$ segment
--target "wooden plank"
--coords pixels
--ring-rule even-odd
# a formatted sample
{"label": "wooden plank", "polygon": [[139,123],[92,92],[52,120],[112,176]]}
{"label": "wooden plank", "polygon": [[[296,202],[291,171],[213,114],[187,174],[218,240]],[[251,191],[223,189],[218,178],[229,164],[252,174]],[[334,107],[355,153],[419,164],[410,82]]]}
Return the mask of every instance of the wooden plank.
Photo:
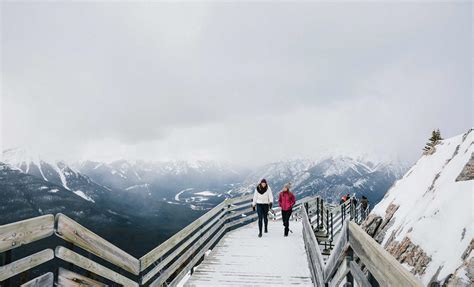
{"label": "wooden plank", "polygon": [[329,287],[335,287],[339,286],[342,281],[349,272],[350,270],[349,265],[349,261],[346,259],[344,259],[341,263],[339,267],[337,269],[336,273],[332,279],[330,280]]}
{"label": "wooden plank", "polygon": [[156,247],[152,250],[140,258],[140,270],[143,271],[165,254],[180,243],[184,239],[205,223],[214,216],[223,210],[228,204],[229,200],[227,199],[193,222],[174,235],[164,242]]}
{"label": "wooden plank", "polygon": [[259,216],[256,213],[245,217],[242,217],[237,220],[233,220],[233,221],[228,223],[226,228],[229,229],[232,227],[234,227],[236,225],[241,224],[247,221],[251,221],[257,218]]}
{"label": "wooden plank", "polygon": [[25,271],[37,266],[54,258],[54,253],[52,249],[46,249],[41,251],[8,264],[0,267],[0,282],[5,280],[18,274]]}
{"label": "wooden plank", "polygon": [[[226,225],[221,226],[220,224],[211,230],[206,235],[204,239],[204,237],[189,250],[182,255],[182,260],[178,260],[175,262],[168,268],[154,281],[149,285],[153,287],[156,286],[162,286],[171,275],[176,272],[179,267],[187,260],[191,257],[191,255],[195,252],[200,248],[200,251],[195,255],[194,255],[192,260],[184,267],[180,273],[184,272],[185,275],[197,262],[217,239],[224,233],[226,229]],[[215,235],[211,237],[208,243],[201,248],[201,246],[210,236],[213,233],[217,230],[218,227],[219,229]]]}
{"label": "wooden plank", "polygon": [[29,281],[21,285],[20,287],[53,287],[54,283],[54,275],[52,272],[48,272]]}
{"label": "wooden plank", "polygon": [[[253,215],[242,218],[229,223],[225,224],[223,228],[215,235],[212,238],[186,266],[183,270],[181,270],[171,283],[170,286],[176,286],[184,277],[197,263],[204,254],[205,252],[209,250],[212,245],[225,233],[232,227],[238,224],[244,223],[246,221],[250,221],[256,218],[258,214],[253,214]],[[160,286],[151,284],[150,286]]]}
{"label": "wooden plank", "polygon": [[242,196],[234,198],[231,198],[227,199],[227,203],[228,205],[233,204],[238,204],[247,201],[251,201],[249,202],[250,204],[253,198],[253,193],[251,194]]}
{"label": "wooden plank", "polygon": [[55,256],[65,261],[73,264],[79,267],[89,271],[117,283],[121,284],[125,286],[139,286],[139,284],[124,276],[116,272],[93,261],[73,251],[61,246],[57,246],[55,250]]}
{"label": "wooden plank", "polygon": [[105,284],[92,279],[82,275],[75,273],[63,268],[59,267],[58,274],[58,284],[56,285],[63,287],[106,287],[109,286]]}
{"label": "wooden plank", "polygon": [[252,208],[253,207],[248,207],[248,208],[231,213],[228,214],[228,219],[231,220],[239,217],[243,215],[241,214],[250,213],[255,213]]}
{"label": "wooden plank", "polygon": [[385,250],[372,238],[354,222],[349,222],[349,242],[352,249],[376,279],[381,286],[422,286],[420,282],[407,270],[392,256]]}
{"label": "wooden plank", "polygon": [[[281,226],[281,222],[269,222],[269,231],[261,238],[257,238],[257,226],[255,222],[244,227],[240,227],[225,234],[204,260],[193,268],[192,276],[185,282],[181,281],[184,286],[256,286],[281,287],[290,286],[313,287],[309,265],[306,257],[305,246],[303,240],[302,221],[290,223],[294,232],[288,237],[283,237]],[[291,254],[304,256],[296,256],[288,258]]]}
{"label": "wooden plank", "polygon": [[308,214],[307,214],[305,209],[303,207],[302,212],[302,216],[303,232],[306,233],[306,248],[309,260],[312,265],[314,272],[315,277],[313,279],[317,286],[324,286],[324,282],[323,269],[324,263],[320,249],[316,238],[308,218]]}
{"label": "wooden plank", "polygon": [[60,213],[56,215],[57,227],[57,232],[58,236],[69,242],[70,242],[95,255],[119,267],[136,275],[140,274],[140,264],[139,260],[114,245],[81,225],[70,218],[63,214]]}
{"label": "wooden plank", "polygon": [[359,266],[353,261],[351,261],[350,264],[350,271],[353,277],[357,283],[357,286],[362,287],[371,287],[371,285],[368,280],[367,278],[361,270]]}
{"label": "wooden plank", "polygon": [[54,231],[54,216],[51,214],[41,216],[20,221],[0,226],[0,253],[7,251],[52,235]]}
{"label": "wooden plank", "polygon": [[329,258],[328,259],[324,268],[324,278],[326,283],[332,277],[340,263],[345,257],[345,253],[348,247],[348,231],[347,227],[348,221],[346,221],[343,226],[342,231],[339,236],[338,240],[337,240]]}
{"label": "wooden plank", "polygon": [[173,260],[187,247],[192,243],[199,238],[210,228],[217,222],[221,225],[227,218],[227,217],[223,220],[220,219],[226,215],[226,211],[224,209],[222,212],[197,232],[185,242],[179,245],[172,253],[167,256],[143,276],[141,281],[143,285],[148,281],[167,265]]}

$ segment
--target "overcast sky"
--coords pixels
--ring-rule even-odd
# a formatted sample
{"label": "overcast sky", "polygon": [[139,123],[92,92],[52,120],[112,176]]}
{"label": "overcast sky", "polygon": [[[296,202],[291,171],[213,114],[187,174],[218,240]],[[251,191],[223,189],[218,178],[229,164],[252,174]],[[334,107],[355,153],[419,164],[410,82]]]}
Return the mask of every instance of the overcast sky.
{"label": "overcast sky", "polygon": [[367,155],[372,158],[395,158],[411,162],[417,159],[432,129],[440,128],[445,138],[463,133],[473,126],[472,1],[449,3],[386,2],[382,3],[275,3],[180,3],[84,2],[2,2],[1,16],[2,85],[1,90],[1,135],[2,149],[27,146],[46,156],[69,160],[91,159],[108,161],[121,158],[158,160],[189,159],[219,160],[247,164],[262,163],[290,158],[317,157],[327,154]]}

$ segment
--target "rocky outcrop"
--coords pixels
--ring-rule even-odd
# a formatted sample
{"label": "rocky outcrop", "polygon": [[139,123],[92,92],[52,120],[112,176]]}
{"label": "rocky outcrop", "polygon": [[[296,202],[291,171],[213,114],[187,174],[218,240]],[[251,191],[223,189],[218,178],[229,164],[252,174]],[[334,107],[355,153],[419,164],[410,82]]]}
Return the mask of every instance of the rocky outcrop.
{"label": "rocky outcrop", "polygon": [[431,260],[431,259],[423,250],[420,246],[416,245],[411,242],[410,238],[406,237],[400,242],[393,240],[394,236],[390,238],[392,240],[386,245],[385,249],[392,255],[401,263],[405,263],[412,267],[411,272],[416,275],[424,274],[426,268]]}
{"label": "rocky outcrop", "polygon": [[465,181],[474,179],[474,153],[472,153],[469,162],[467,162],[467,163],[459,175],[456,179],[456,181]]}
{"label": "rocky outcrop", "polygon": [[[393,230],[383,247],[401,263],[405,263],[412,267],[411,272],[414,274],[423,274],[427,266],[431,259],[422,249],[421,247],[412,243],[409,237],[405,237],[401,242],[395,241],[395,234],[398,232]],[[362,228],[379,243],[382,244],[386,235],[387,230],[393,225],[392,219],[399,206],[391,203],[386,210],[384,218],[373,214],[370,214],[366,220],[362,224]]]}

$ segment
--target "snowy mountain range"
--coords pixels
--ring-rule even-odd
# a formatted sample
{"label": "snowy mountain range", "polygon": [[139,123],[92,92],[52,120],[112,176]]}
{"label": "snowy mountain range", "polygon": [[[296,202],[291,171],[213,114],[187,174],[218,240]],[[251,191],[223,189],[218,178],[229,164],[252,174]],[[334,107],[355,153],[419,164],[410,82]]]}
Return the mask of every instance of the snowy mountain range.
{"label": "snowy mountain range", "polygon": [[157,204],[162,203],[185,205],[197,210],[207,210],[226,198],[253,192],[255,186],[261,178],[266,178],[276,193],[285,183],[291,182],[294,193],[301,197],[318,194],[331,201],[337,201],[342,195],[347,193],[365,195],[373,202],[378,202],[396,179],[400,178],[405,169],[402,164],[375,163],[365,160],[345,156],[329,157],[318,160],[301,159],[275,162],[253,169],[237,168],[233,165],[207,161],[188,162],[184,161],[156,162],[118,160],[110,163],[91,161],[76,162],[69,165],[63,161],[47,161],[22,149],[11,149],[3,152],[3,160],[7,165],[20,171],[60,186],[93,203],[122,201],[137,207],[140,212],[149,212],[155,209]]}
{"label": "snowy mountain range", "polygon": [[474,132],[471,128],[467,133],[441,141],[433,148],[424,154],[418,161],[387,193],[383,199],[374,208],[364,226],[367,232],[371,235],[387,250],[408,269],[422,280],[424,284],[431,286],[474,286],[474,259],[473,255],[474,241]]}
{"label": "snowy mountain range", "polygon": [[406,169],[404,164],[380,163],[376,164],[369,161],[343,156],[329,157],[318,160],[297,160],[272,163],[265,166],[249,175],[243,185],[232,190],[232,193],[240,194],[253,192],[256,183],[262,178],[267,178],[275,193],[279,191],[285,183],[291,182],[293,192],[298,196],[302,197],[310,195],[319,195],[330,201],[337,202],[343,194],[355,194],[359,196],[364,195],[368,197],[371,202],[378,202],[395,180],[401,177]]}

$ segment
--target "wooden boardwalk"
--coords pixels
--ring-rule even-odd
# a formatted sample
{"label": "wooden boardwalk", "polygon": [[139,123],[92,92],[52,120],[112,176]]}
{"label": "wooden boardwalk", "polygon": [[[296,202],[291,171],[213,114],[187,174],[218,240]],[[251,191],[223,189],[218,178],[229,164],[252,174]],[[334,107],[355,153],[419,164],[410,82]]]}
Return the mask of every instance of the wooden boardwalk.
{"label": "wooden boardwalk", "polygon": [[256,222],[227,233],[200,265],[196,267],[194,273],[183,286],[289,286],[294,285],[313,286],[302,234],[302,226],[301,222],[290,221],[290,228],[294,231],[284,238],[282,221],[269,221],[269,233],[264,233],[262,238],[257,237],[258,227]]}

